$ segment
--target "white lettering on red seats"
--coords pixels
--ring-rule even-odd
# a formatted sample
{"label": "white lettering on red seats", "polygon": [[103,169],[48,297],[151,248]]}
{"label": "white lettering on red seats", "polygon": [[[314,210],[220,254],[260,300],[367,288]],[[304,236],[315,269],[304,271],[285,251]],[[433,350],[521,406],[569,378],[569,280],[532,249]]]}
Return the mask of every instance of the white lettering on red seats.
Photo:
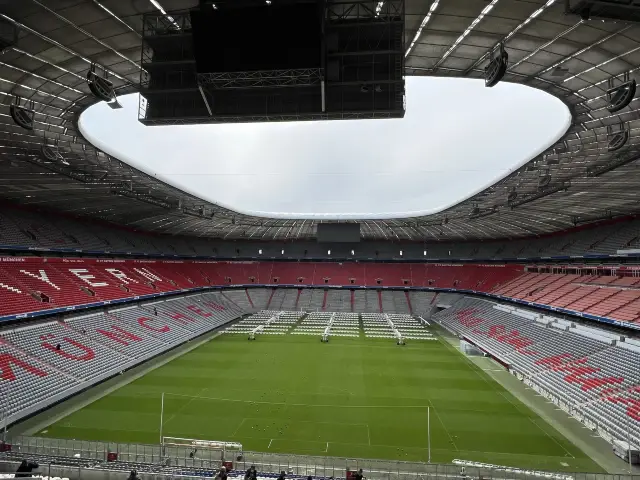
{"label": "white lettering on red seats", "polygon": [[137,268],[132,269],[149,280],[153,282],[162,282],[162,279],[145,268],[143,268],[139,269]]}
{"label": "white lettering on red seats", "polygon": [[24,270],[21,269],[20,272],[31,277],[44,282],[51,286],[56,290],[60,290],[60,287],[59,287],[50,280],[45,270],[39,270],[39,275],[34,274],[28,271]]}
{"label": "white lettering on red seats", "polygon": [[44,377],[48,375],[48,373],[13,356],[7,353],[0,353],[0,372],[3,374],[0,376],[3,380],[12,381],[16,381],[16,376],[12,368],[12,364],[30,373],[39,377]]}
{"label": "white lettering on red seats", "polygon": [[189,323],[193,323],[197,321],[181,313],[177,312],[176,312],[169,315],[172,319],[176,320],[180,325],[185,325]]}
{"label": "white lettering on red seats", "polygon": [[22,291],[20,289],[6,285],[2,283],[0,283],[0,288],[3,288],[7,290],[11,291],[15,293],[22,293]]}
{"label": "white lettering on red seats", "polygon": [[[134,334],[127,331],[116,325],[112,325],[111,328],[115,331],[110,331],[102,329],[96,329],[96,333],[97,332],[117,342],[126,346],[133,342],[136,342],[144,340],[142,338]],[[128,339],[132,342],[127,342]]]}
{"label": "white lettering on red seats", "polygon": [[93,287],[103,287],[108,286],[109,283],[101,282],[94,283],[90,281],[96,278],[96,277],[89,273],[87,269],[69,269],[69,273],[70,272],[88,284]]}
{"label": "white lettering on red seats", "polygon": [[203,317],[211,317],[212,315],[211,313],[203,311],[201,309],[194,305],[190,305],[186,307],[186,308],[199,315]]}
{"label": "white lettering on red seats", "polygon": [[136,280],[128,277],[125,272],[123,272],[120,270],[113,268],[106,268],[105,271],[106,271],[123,282],[124,284],[135,283],[140,283]]}
{"label": "white lettering on red seats", "polygon": [[91,360],[95,358],[95,352],[89,347],[74,340],[67,337],[63,337],[62,340],[69,343],[84,352],[83,354],[79,355],[67,352],[62,349],[62,344],[60,349],[58,349],[53,345],[47,342],[40,344],[45,348],[57,354],[69,359],[80,361],[87,361]]}
{"label": "white lettering on red seats", "polygon": [[148,322],[152,322],[154,319],[146,317],[141,317],[137,319],[137,322],[143,327],[156,332],[160,332],[162,333],[170,331],[170,327],[166,324],[159,328],[148,325]]}

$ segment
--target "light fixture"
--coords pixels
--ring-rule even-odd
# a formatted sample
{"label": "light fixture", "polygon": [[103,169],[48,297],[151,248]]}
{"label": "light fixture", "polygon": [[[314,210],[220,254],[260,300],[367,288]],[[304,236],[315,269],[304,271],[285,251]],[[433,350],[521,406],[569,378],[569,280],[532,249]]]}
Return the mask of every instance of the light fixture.
{"label": "light fixture", "polygon": [[351,255],[354,255],[355,254],[354,250],[351,250]]}
{"label": "light fixture", "polygon": [[258,252],[259,255],[262,255],[262,249],[259,249]]}
{"label": "light fixture", "polygon": [[282,256],[283,255],[284,255],[285,252],[283,248],[281,251]]}
{"label": "light fixture", "polygon": [[403,251],[401,249],[399,252],[400,257],[401,256],[403,255]]}
{"label": "light fixture", "polygon": [[331,251],[330,248],[327,252],[328,255],[331,255]]}
{"label": "light fixture", "polygon": [[424,250],[423,252],[423,256],[426,256],[427,254],[427,250]]}

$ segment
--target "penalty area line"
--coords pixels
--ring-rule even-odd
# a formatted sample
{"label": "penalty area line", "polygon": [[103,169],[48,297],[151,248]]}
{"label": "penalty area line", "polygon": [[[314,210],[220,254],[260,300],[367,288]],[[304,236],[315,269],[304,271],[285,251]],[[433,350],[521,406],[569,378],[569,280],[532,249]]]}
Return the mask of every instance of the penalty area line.
{"label": "penalty area line", "polygon": [[269,449],[272,443],[273,439],[270,439],[270,440],[269,444],[267,448]]}

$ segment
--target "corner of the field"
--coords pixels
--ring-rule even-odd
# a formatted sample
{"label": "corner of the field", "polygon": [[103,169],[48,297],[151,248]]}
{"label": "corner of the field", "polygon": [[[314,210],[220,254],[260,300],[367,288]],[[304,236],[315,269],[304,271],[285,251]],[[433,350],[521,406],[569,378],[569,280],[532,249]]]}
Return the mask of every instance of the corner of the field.
{"label": "corner of the field", "polygon": [[[89,388],[75,397],[76,403],[73,396],[52,409],[61,409],[51,415],[51,409],[47,409],[34,417],[35,423],[26,427],[22,431],[18,423],[14,428],[21,435],[31,436],[40,432],[48,426],[52,425],[83,408],[97,401],[111,393],[176,359],[186,354],[223,334],[223,330],[216,330],[197,339],[188,341],[166,353],[142,363],[121,374],[114,377],[101,384]],[[24,423],[29,425],[28,418]]]}

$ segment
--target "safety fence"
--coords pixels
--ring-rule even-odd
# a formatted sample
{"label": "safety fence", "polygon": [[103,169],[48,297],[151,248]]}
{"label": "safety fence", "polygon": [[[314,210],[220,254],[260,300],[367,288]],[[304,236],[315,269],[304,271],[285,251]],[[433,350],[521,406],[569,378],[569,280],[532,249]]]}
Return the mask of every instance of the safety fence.
{"label": "safety fence", "polygon": [[0,461],[7,460],[17,461],[23,458],[33,459],[42,465],[46,476],[48,467],[52,474],[69,478],[121,478],[112,474],[96,476],[97,472],[117,472],[121,475],[133,468],[144,473],[144,479],[195,478],[210,478],[225,462],[231,462],[232,470],[243,471],[254,464],[260,476],[274,476],[284,470],[288,477],[345,478],[348,472],[363,469],[367,478],[373,480],[604,480],[640,480],[640,475],[558,472],[550,472],[468,463],[442,464],[399,461],[296,455],[245,451],[242,456],[230,458],[221,450],[175,446],[163,448],[159,445],[129,444],[19,436],[11,439],[11,452],[0,453]]}

